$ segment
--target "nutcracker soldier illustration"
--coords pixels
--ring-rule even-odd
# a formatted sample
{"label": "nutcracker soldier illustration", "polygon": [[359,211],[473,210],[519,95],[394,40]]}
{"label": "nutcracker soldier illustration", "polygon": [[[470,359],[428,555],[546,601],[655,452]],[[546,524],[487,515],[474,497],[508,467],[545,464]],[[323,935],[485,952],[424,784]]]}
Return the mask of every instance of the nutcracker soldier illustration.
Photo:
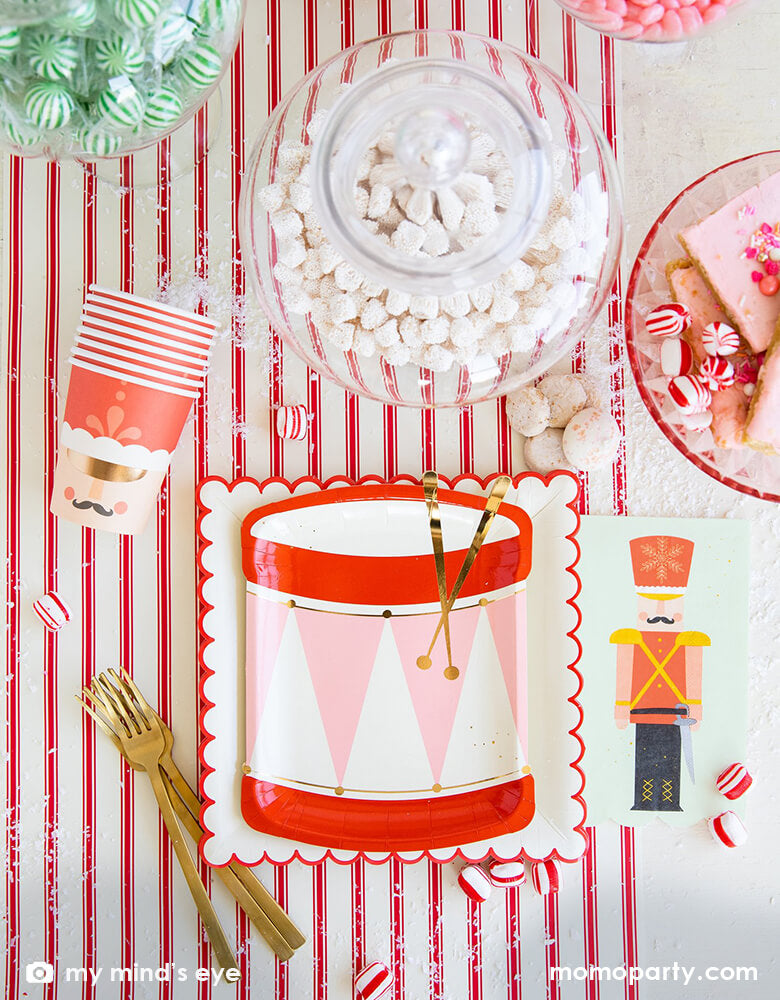
{"label": "nutcracker soldier illustration", "polygon": [[635,785],[633,811],[680,812],[681,759],[683,755],[691,780],[695,781],[691,734],[700,726],[702,719],[702,672],[703,648],[710,645],[710,638],[702,632],[683,630],[683,605],[692,563],[694,542],[681,537],[658,535],[634,538],[629,542],[634,581],[638,602],[638,628],[620,628],[611,635],[610,642],[617,645],[617,676],[614,718],[619,729],[625,729],[630,722],[635,728]]}

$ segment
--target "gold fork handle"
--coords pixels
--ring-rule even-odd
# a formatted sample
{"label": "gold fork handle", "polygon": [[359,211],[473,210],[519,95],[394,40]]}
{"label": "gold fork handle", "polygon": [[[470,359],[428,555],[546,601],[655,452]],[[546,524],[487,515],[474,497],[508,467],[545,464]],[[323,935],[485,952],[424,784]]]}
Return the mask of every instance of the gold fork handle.
{"label": "gold fork handle", "polygon": [[158,766],[151,766],[147,772],[174,850],[202,920],[219,965],[225,970],[239,968],[224,931],[222,927],[184,839],[184,835],[167,792]]}
{"label": "gold fork handle", "polygon": [[[230,866],[215,868],[216,873],[280,960],[285,961],[292,957],[295,949],[306,940],[265,888],[246,867],[234,862]],[[193,840],[197,843],[203,832],[196,817],[182,796],[179,789],[167,771],[168,762],[164,762],[163,778],[178,817]],[[293,941],[287,937],[286,928],[271,918],[276,915],[264,908],[258,897],[263,893],[270,897],[274,907],[283,915],[294,931]],[[198,806],[198,801],[189,785],[179,772],[180,779]],[[239,877],[239,868],[247,877],[246,882]]]}

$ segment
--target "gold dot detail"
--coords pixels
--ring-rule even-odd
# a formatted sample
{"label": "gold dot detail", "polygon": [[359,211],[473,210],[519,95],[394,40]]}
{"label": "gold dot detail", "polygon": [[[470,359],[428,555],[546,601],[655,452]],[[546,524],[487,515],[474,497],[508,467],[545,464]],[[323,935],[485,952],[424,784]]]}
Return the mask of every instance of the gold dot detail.
{"label": "gold dot detail", "polygon": [[432,790],[436,793],[440,793],[442,789],[442,787],[439,783],[435,783],[432,787]]}
{"label": "gold dot detail", "polygon": [[426,655],[422,655],[417,658],[416,664],[420,670],[426,670],[430,668],[432,664],[431,658]]}
{"label": "gold dot detail", "polygon": [[454,680],[458,678],[460,673],[458,668],[452,665],[447,667],[444,671],[444,675],[446,679],[450,680]]}
{"label": "gold dot detail", "polygon": [[522,768],[522,774],[526,775],[531,773],[531,768],[528,766],[526,766]]}
{"label": "gold dot detail", "polygon": [[382,612],[382,616],[386,619],[392,617],[392,612],[390,609],[386,609]]}
{"label": "gold dot detail", "polygon": [[287,601],[287,606],[290,608],[295,608],[296,606],[296,602],[292,599],[291,599]]}
{"label": "gold dot detail", "polygon": [[343,795],[345,790],[342,786],[337,786],[334,790],[336,795],[340,795],[339,796]]}
{"label": "gold dot detail", "polygon": [[483,607],[487,606],[488,602],[487,598],[483,597],[479,599],[479,605]]}
{"label": "gold dot detail", "polygon": [[251,773],[251,768],[249,765],[245,764],[242,767],[242,773],[246,775]]}

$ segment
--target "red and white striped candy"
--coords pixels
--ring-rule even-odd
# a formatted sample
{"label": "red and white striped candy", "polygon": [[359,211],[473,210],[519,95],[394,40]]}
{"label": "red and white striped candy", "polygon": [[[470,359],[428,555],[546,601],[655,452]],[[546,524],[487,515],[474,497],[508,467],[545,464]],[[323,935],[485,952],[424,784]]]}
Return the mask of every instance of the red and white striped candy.
{"label": "red and white striped candy", "polygon": [[677,337],[691,326],[691,316],[687,307],[680,303],[669,303],[657,307],[648,314],[645,321],[647,330],[651,335],[658,337]]}
{"label": "red and white striped candy", "polygon": [[708,826],[713,837],[726,846],[732,848],[740,846],[746,842],[747,836],[747,830],[738,816],[733,811],[726,811],[707,820]]}
{"label": "red and white striped candy", "polygon": [[468,897],[476,902],[482,903],[490,896],[492,889],[490,880],[484,870],[476,865],[468,865],[461,870],[458,876],[458,883]]}
{"label": "red and white striped candy", "polygon": [[354,978],[354,989],[356,1000],[376,1000],[387,995],[393,984],[393,977],[388,967],[383,962],[374,962],[363,968]]}
{"label": "red and white striped candy", "polygon": [[735,353],[739,347],[739,336],[733,327],[723,322],[716,321],[704,327],[702,334],[702,345],[709,356],[727,356]]}
{"label": "red and white striped candy", "polygon": [[48,592],[34,602],[33,609],[48,630],[57,631],[71,619],[72,615],[71,609],[59,596],[56,592]]}
{"label": "red and white striped candy", "polygon": [[726,768],[718,777],[716,782],[718,791],[731,800],[742,797],[752,784],[752,777],[743,764],[737,762]]}
{"label": "red and white striped candy", "polygon": [[733,365],[723,357],[709,356],[701,362],[699,373],[702,380],[711,391],[717,391],[732,386],[735,382],[736,377]]}
{"label": "red and white striped candy", "polygon": [[560,888],[562,872],[561,863],[556,859],[550,858],[544,861],[536,862],[531,867],[532,884],[535,890],[540,896],[558,892]]}
{"label": "red and white striped candy", "polygon": [[710,406],[712,399],[711,391],[697,375],[685,374],[671,379],[668,390],[671,398],[680,411],[685,414],[692,414],[702,412]]}
{"label": "red and white striped candy", "polygon": [[291,406],[281,406],[277,409],[276,418],[276,427],[279,437],[290,440],[304,440],[308,430],[308,416],[306,407],[303,403]]}
{"label": "red and white striped candy", "polygon": [[692,368],[693,360],[693,353],[689,344],[681,338],[667,338],[662,342],[660,350],[660,361],[662,372],[666,375],[671,377],[688,374]]}
{"label": "red and white striped candy", "polygon": [[526,883],[526,874],[525,867],[522,861],[506,862],[492,860],[488,867],[488,873],[490,881],[494,886],[507,888],[508,887],[520,886]]}

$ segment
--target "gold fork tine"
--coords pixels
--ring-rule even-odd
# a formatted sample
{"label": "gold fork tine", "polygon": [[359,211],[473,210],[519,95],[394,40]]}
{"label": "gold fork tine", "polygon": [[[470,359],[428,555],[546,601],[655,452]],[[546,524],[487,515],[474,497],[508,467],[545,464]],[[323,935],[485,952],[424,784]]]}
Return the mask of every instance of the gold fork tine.
{"label": "gold fork tine", "polygon": [[90,716],[103,732],[112,742],[119,752],[123,753],[121,742],[116,734],[98,713],[85,701],[76,695],[75,699]]}
{"label": "gold fork tine", "polygon": [[145,729],[150,729],[148,720],[142,717],[140,721],[137,717],[138,713],[126,699],[123,692],[110,683],[104,672],[97,679],[105,694],[110,700],[118,715],[125,718],[128,725],[132,724],[139,734]]}

